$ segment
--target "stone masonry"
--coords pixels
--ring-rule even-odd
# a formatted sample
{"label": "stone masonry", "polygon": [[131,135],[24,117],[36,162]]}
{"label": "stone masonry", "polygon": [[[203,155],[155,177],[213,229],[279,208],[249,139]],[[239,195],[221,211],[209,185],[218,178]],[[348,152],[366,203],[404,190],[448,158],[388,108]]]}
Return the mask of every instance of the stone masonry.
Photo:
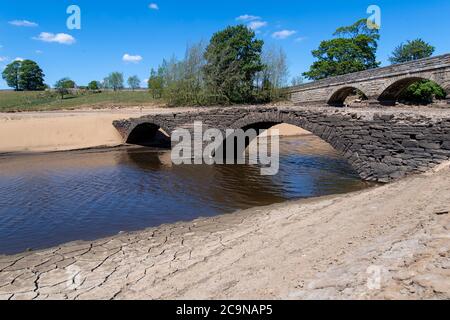
{"label": "stone masonry", "polygon": [[309,104],[313,103],[335,105],[340,105],[352,90],[357,89],[365,94],[371,104],[393,105],[401,93],[405,89],[411,84],[420,79],[426,79],[435,81],[438,84],[448,93],[447,101],[450,101],[450,54],[438,56],[381,68],[372,69],[330,78],[289,88],[288,92],[292,101],[296,104]]}
{"label": "stone masonry", "polygon": [[[204,130],[211,128],[217,128],[224,131],[228,128],[259,129],[266,129],[276,124],[285,123],[298,126],[311,132],[330,144],[343,155],[364,180],[386,182],[400,178],[408,174],[425,171],[450,158],[450,111],[445,109],[409,109],[387,108],[383,109],[379,108],[357,109],[326,107],[299,107],[235,107],[176,113],[144,116],[140,118],[116,121],[114,125],[123,137],[124,143],[128,141],[130,135],[137,132],[146,137],[140,137],[149,141],[154,138],[156,129],[162,129],[169,135],[177,128],[193,129],[194,121],[203,121]],[[152,130],[142,130],[145,126]]]}

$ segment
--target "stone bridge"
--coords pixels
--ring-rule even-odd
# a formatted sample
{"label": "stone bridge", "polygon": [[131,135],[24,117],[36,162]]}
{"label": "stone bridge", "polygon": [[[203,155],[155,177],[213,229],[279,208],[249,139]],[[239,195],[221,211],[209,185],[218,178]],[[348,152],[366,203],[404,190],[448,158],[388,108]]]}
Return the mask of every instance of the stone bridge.
{"label": "stone bridge", "polygon": [[367,97],[370,104],[392,105],[397,101],[401,93],[410,85],[420,79],[426,79],[434,81],[442,87],[447,93],[447,101],[450,102],[450,54],[423,59],[401,64],[393,65],[387,67],[372,69],[330,78],[289,88],[288,92],[292,101],[296,104],[327,104],[335,106],[341,106],[349,94],[355,92],[355,89],[360,90]]}
{"label": "stone bridge", "polygon": [[284,123],[295,125],[307,130],[330,144],[343,155],[364,180],[386,182],[416,172],[423,172],[450,158],[450,110],[445,109],[403,110],[396,108],[375,108],[357,109],[330,107],[298,107],[232,107],[185,112],[176,112],[144,116],[140,118],[116,121],[114,125],[123,137],[124,143],[148,145],[160,143],[161,129],[169,135],[177,128],[186,128],[193,131],[193,121],[202,121],[204,129],[217,128],[224,132],[227,128],[242,129],[267,129],[277,124]]}

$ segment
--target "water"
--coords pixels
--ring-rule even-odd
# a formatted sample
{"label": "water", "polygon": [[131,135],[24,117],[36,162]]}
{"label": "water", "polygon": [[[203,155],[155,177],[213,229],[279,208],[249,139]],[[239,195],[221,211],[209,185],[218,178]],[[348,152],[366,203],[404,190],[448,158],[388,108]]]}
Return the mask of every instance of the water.
{"label": "water", "polygon": [[99,151],[58,153],[28,156],[6,156],[0,158],[0,254],[12,254],[31,249],[43,249],[74,240],[91,240],[116,234],[122,231],[133,231],[172,222],[187,221],[200,217],[231,213],[236,210],[282,202],[287,200],[348,192],[366,188],[368,184],[361,181],[348,164],[328,145],[313,136],[282,138],[280,142],[280,173],[275,176],[260,176],[260,167],[247,165],[195,165],[171,166],[170,152],[138,147]]}

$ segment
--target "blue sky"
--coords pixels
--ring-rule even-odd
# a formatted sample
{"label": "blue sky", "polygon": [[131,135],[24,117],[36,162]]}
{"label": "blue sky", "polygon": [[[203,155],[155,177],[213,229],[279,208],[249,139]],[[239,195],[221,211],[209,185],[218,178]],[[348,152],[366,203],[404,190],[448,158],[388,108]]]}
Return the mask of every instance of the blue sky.
{"label": "blue sky", "polygon": [[[213,33],[227,26],[243,22],[257,28],[257,36],[269,44],[275,44],[283,47],[288,56],[291,76],[296,76],[307,70],[313,61],[311,50],[316,49],[321,40],[328,39],[337,27],[350,24],[360,18],[369,16],[366,12],[368,6],[374,4],[381,8],[381,37],[378,58],[384,65],[395,46],[404,41],[420,37],[434,45],[437,54],[450,53],[450,0],[370,0],[337,0],[333,1],[291,0],[268,1],[262,0],[227,0],[223,1],[203,0],[149,0],[110,1],[98,0],[42,0],[38,1],[0,0],[0,71],[8,63],[16,58],[32,59],[38,62],[46,74],[46,83],[53,85],[58,79],[68,76],[80,84],[86,84],[91,80],[102,80],[110,71],[122,71],[126,77],[136,74],[143,80],[148,78],[150,69],[157,66],[163,58],[175,55],[182,58],[187,44],[203,40],[207,41]],[[67,6],[75,4],[81,8],[81,30],[69,30],[65,24],[69,16],[66,12]],[[6,88],[4,81],[0,79],[0,89]]]}

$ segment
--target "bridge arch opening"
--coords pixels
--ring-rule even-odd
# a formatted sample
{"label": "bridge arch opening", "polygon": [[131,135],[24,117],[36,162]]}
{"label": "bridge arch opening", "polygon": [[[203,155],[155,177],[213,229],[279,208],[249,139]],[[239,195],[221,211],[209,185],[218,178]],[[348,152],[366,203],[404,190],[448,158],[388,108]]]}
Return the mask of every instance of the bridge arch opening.
{"label": "bridge arch opening", "polygon": [[431,80],[419,77],[410,77],[401,79],[393,83],[384,90],[379,97],[378,100],[382,105],[394,105],[399,102],[405,104],[424,105],[429,104],[437,100],[444,100],[448,93],[438,83]]}
{"label": "bridge arch opening", "polygon": [[350,106],[360,104],[364,101],[368,100],[367,96],[360,90],[354,87],[349,86],[345,87],[336,90],[328,100],[327,103],[332,106],[339,107]]}
{"label": "bridge arch opening", "polygon": [[140,123],[129,133],[126,143],[129,144],[149,147],[166,148],[171,148],[171,140],[168,134],[159,126],[155,124],[151,123]]}

